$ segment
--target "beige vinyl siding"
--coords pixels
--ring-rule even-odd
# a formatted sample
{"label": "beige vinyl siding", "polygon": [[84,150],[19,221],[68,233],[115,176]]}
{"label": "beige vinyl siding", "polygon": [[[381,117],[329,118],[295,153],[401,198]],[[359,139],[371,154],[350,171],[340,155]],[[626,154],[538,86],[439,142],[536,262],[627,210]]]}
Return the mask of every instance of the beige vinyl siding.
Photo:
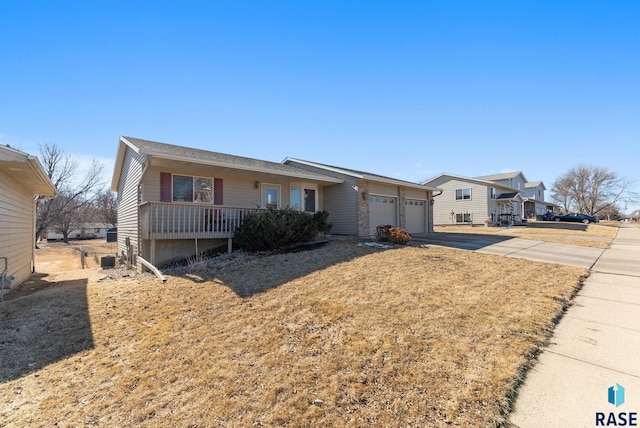
{"label": "beige vinyl siding", "polygon": [[[290,179],[283,177],[274,177],[267,179],[261,179],[250,172],[246,172],[247,176],[240,176],[236,174],[222,173],[214,168],[202,169],[196,173],[192,170],[169,170],[163,168],[152,167],[145,175],[143,186],[143,201],[149,201],[156,202],[160,201],[160,173],[163,172],[181,175],[223,179],[223,205],[231,207],[250,208],[256,208],[261,207],[262,197],[262,185],[269,184],[279,186],[281,207],[287,207],[290,203]],[[323,193],[323,188],[318,186],[318,203],[317,210],[322,210],[324,198]],[[256,181],[258,184],[256,189]]]}
{"label": "beige vinyl siding", "polygon": [[344,180],[344,183],[325,186],[321,192],[323,203],[323,209],[329,213],[329,220],[333,225],[331,233],[341,235],[358,235],[358,197],[359,193],[356,178],[328,170],[321,169],[294,161],[290,161],[288,164],[299,168],[337,178]]}
{"label": "beige vinyl siding", "polygon": [[118,255],[126,252],[126,238],[129,238],[131,245],[137,248],[139,247],[138,238],[138,186],[141,180],[144,157],[134,152],[131,148],[127,147],[124,159],[119,183],[118,194],[119,205],[118,210]]}
{"label": "beige vinyl siding", "polygon": [[382,183],[369,182],[369,193],[371,194],[387,196],[397,197],[399,196],[398,187],[393,185],[389,185]]}
{"label": "beige vinyl siding", "polygon": [[[472,218],[473,224],[479,225],[484,223],[487,218],[489,211],[488,207],[489,193],[489,188],[485,185],[460,179],[444,176],[428,184],[431,186],[439,188],[443,190],[442,194],[434,198],[435,202],[433,209],[434,217],[433,221],[435,225],[447,225],[456,224],[455,214],[452,222],[451,212],[458,214],[470,213]],[[471,188],[471,200],[456,200],[455,191],[464,188]]]}
{"label": "beige vinyl siding", "polygon": [[406,188],[405,192],[405,196],[406,198],[422,200],[427,200],[428,198],[428,193],[426,190],[422,190],[410,188]]}
{"label": "beige vinyl siding", "polygon": [[[35,208],[33,195],[6,174],[0,173],[0,257],[8,257],[8,273],[17,276],[12,284],[13,288],[28,279],[32,272],[35,236]],[[4,261],[0,261],[0,273],[5,268]]]}
{"label": "beige vinyl siding", "polygon": [[324,187],[324,208],[329,214],[328,220],[333,224],[331,232],[338,235],[358,235],[358,199],[359,192],[353,187],[356,187],[356,179],[345,176],[343,184],[337,184]]}

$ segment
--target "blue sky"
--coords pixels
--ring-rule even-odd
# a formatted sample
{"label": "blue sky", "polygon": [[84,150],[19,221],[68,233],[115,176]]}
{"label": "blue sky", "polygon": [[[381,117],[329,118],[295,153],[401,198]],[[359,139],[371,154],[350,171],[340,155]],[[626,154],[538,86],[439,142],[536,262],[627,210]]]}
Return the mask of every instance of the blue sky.
{"label": "blue sky", "polygon": [[640,184],[640,1],[233,1],[179,2],[145,1],[57,2],[0,0],[0,141],[37,155],[38,143],[53,142],[85,162],[93,157],[104,162],[109,182],[120,134],[279,162],[289,156],[358,169],[418,182],[444,172],[473,176],[521,169],[529,180],[543,180],[547,186],[571,167],[582,163],[607,167]]}

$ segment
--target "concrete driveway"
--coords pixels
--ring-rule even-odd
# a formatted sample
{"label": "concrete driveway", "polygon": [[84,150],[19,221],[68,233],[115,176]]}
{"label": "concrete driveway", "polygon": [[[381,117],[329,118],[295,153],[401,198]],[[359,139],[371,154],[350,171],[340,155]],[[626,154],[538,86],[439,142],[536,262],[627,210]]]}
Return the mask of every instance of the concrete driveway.
{"label": "concrete driveway", "polygon": [[438,232],[414,237],[411,242],[420,245],[425,244],[467,250],[482,253],[498,255],[544,262],[561,264],[590,269],[595,265],[605,250],[593,248],[531,240],[502,235],[467,234],[461,233]]}

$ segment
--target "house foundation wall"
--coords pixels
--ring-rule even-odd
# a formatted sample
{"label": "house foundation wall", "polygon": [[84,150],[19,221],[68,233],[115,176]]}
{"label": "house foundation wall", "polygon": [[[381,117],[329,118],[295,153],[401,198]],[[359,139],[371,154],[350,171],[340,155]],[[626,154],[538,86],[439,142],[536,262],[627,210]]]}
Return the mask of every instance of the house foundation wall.
{"label": "house foundation wall", "polygon": [[155,240],[155,257],[152,253],[152,240],[143,240],[142,257],[149,261],[154,260],[152,263],[157,267],[192,256],[202,252],[218,248],[227,249],[228,239],[198,239],[196,244],[196,239],[164,240]]}

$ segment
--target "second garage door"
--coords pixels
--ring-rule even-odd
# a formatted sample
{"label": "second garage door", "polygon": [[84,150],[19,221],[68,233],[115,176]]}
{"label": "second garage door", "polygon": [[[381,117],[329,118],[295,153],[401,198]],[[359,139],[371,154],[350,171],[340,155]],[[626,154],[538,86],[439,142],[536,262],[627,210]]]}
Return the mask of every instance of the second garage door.
{"label": "second garage door", "polygon": [[426,229],[426,201],[422,200],[406,199],[405,202],[405,209],[406,227],[409,233],[425,233]]}
{"label": "second garage door", "polygon": [[369,200],[370,204],[369,211],[370,235],[375,235],[377,226],[382,224],[397,226],[397,198],[381,196],[370,196]]}

